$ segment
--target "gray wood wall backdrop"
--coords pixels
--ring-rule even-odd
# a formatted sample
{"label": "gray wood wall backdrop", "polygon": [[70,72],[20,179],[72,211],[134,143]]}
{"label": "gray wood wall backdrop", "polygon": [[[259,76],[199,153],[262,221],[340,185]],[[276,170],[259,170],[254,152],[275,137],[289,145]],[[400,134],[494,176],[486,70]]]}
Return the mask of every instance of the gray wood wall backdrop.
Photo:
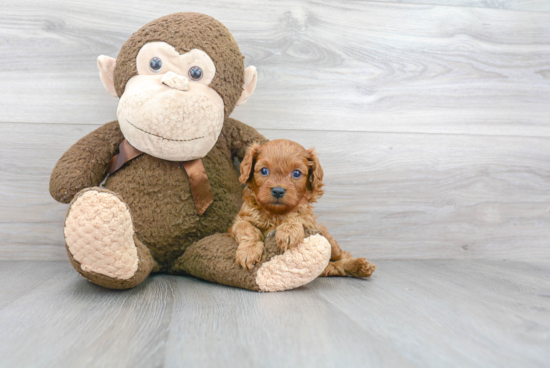
{"label": "gray wood wall backdrop", "polygon": [[326,194],[316,208],[319,216],[346,249],[373,259],[491,258],[496,259],[549,259],[550,247],[550,1],[520,0],[307,1],[303,0],[252,1],[241,0],[135,1],[1,0],[0,11],[0,259],[66,259],[61,228],[67,206],[56,203],[48,194],[49,175],[58,157],[79,138],[116,117],[117,101],[104,91],[95,66],[99,54],[114,56],[130,34],[152,19],[178,11],[198,11],[214,16],[231,30],[245,56],[245,64],[259,67],[259,83],[255,95],[232,115],[272,138],[288,138],[318,149],[326,175]]}

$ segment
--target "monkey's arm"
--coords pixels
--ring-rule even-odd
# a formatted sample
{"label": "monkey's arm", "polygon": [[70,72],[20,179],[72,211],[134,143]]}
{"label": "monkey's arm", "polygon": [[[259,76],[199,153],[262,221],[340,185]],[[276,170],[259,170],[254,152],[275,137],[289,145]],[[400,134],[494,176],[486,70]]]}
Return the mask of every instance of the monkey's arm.
{"label": "monkey's arm", "polygon": [[53,170],[50,180],[50,193],[55,200],[64,203],[69,203],[78,192],[84,188],[99,185],[105,176],[104,171],[106,166],[117,150],[124,137],[120,129],[117,121],[113,121],[102,126],[84,137],[77,142],[67,151],[63,155],[59,160]]}
{"label": "monkey's arm", "polygon": [[266,143],[268,140],[253,128],[237,120],[228,117],[224,122],[223,133],[228,140],[232,154],[240,160],[241,162],[245,155],[247,147],[251,144],[255,142],[262,144]]}

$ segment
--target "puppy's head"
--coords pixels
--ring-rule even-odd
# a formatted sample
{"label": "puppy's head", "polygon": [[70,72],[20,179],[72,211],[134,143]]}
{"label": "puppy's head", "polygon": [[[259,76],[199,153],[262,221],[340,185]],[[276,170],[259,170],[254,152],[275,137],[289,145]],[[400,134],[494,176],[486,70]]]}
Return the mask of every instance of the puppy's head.
{"label": "puppy's head", "polygon": [[267,142],[263,145],[253,144],[249,149],[240,166],[241,174],[239,180],[250,188],[256,195],[256,199],[263,208],[272,214],[285,214],[297,209],[301,205],[315,202],[323,193],[322,186],[323,172],[316,154],[313,149],[306,150],[296,142],[281,139]]}

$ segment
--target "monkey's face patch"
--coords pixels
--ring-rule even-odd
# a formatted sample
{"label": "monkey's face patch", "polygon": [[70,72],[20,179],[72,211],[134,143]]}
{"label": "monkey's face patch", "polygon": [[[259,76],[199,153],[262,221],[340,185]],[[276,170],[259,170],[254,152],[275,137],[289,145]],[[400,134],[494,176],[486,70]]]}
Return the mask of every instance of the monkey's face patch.
{"label": "monkey's face patch", "polygon": [[224,118],[224,102],[218,93],[209,86],[216,73],[215,65],[209,56],[203,51],[195,49],[180,55],[172,46],[164,42],[154,42],[143,45],[136,59],[138,74],[129,80],[118,105],[117,116],[122,132],[131,145],[142,151],[155,157],[172,161],[186,161],[204,157],[215,144],[222,129]]}

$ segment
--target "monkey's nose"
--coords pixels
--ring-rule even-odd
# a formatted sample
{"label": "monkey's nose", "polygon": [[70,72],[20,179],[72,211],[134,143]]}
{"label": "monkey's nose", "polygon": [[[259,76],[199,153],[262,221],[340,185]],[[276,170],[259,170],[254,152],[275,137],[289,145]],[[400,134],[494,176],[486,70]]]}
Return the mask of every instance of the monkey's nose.
{"label": "monkey's nose", "polygon": [[188,79],[184,76],[178,74],[171,71],[169,71],[162,76],[161,83],[162,83],[171,88],[176,89],[183,91],[187,91],[188,89],[188,83],[189,83]]}
{"label": "monkey's nose", "polygon": [[274,188],[273,188],[271,192],[272,192],[273,197],[278,198],[280,198],[284,196],[286,191],[284,188],[280,187],[276,187]]}

